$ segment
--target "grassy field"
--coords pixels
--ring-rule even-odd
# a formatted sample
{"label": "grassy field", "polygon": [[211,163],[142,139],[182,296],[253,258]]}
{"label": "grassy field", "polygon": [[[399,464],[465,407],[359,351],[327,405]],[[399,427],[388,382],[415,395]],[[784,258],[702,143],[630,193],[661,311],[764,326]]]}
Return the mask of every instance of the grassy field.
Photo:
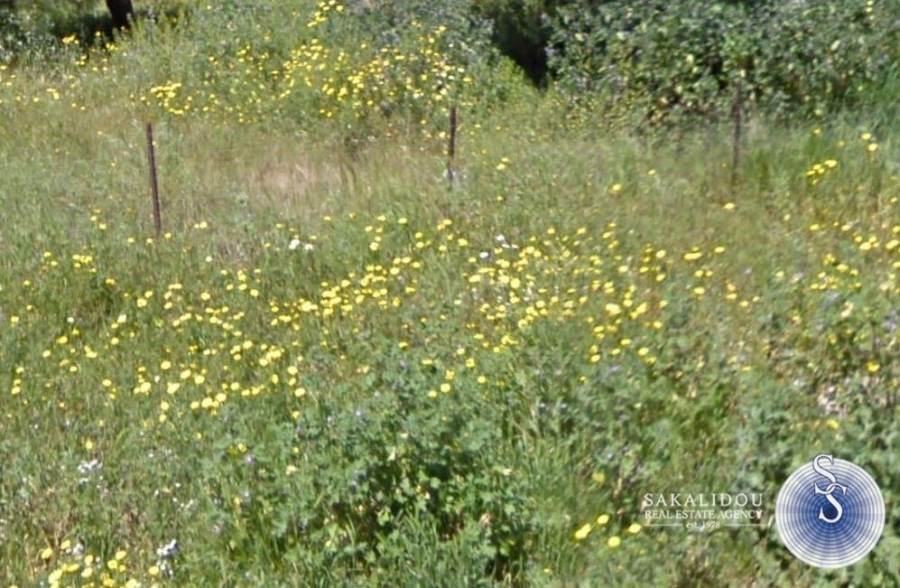
{"label": "grassy field", "polygon": [[[104,47],[74,35],[0,69],[0,584],[17,586],[592,585],[897,586],[900,582],[900,404],[900,285],[900,149],[895,108],[861,109],[788,124],[748,113],[737,175],[732,181],[732,128],[725,122],[649,135],[608,128],[596,110],[572,109],[554,89],[535,90],[507,63],[496,76],[497,97],[429,47],[444,33],[423,30],[420,45],[357,66],[326,43],[285,50],[292,24],[326,20],[337,4],[286,2],[261,14],[196,16],[183,25],[148,24]],[[830,573],[805,566],[784,549],[773,526],[694,533],[643,527],[640,502],[646,492],[759,492],[771,515],[778,488],[795,468],[823,450],[856,462],[879,480],[889,511],[885,534],[873,553],[852,568]],[[154,238],[143,124],[155,121],[165,234]],[[456,181],[445,178],[448,104],[461,104]],[[404,93],[416,107],[388,118],[376,98]],[[321,71],[343,72],[366,87],[340,102],[341,86]],[[413,82],[389,69],[411,59],[425,70]]]}

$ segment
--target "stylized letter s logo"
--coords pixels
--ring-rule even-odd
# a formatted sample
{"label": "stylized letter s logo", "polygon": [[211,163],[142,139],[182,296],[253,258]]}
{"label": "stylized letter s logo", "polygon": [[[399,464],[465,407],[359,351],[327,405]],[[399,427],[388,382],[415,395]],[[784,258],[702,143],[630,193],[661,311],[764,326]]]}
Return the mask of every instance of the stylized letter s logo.
{"label": "stylized letter s logo", "polygon": [[832,455],[819,455],[813,461],[813,468],[816,473],[828,479],[830,483],[824,490],[820,488],[817,483],[814,487],[816,494],[824,495],[828,501],[836,510],[836,515],[833,517],[827,517],[824,512],[824,508],[820,508],[818,518],[826,523],[833,524],[838,522],[843,517],[843,506],[833,497],[833,493],[836,488],[840,489],[845,496],[848,487],[838,484],[834,475],[822,465],[820,465],[820,461],[826,461],[828,466],[834,466],[834,461]]}
{"label": "stylized letter s logo", "polygon": [[882,536],[887,519],[884,498],[877,484],[870,474],[855,464],[823,453],[804,463],[791,474],[781,487],[776,502],[775,521],[780,539],[789,551],[806,564],[825,569],[843,568],[859,561],[873,550]]}

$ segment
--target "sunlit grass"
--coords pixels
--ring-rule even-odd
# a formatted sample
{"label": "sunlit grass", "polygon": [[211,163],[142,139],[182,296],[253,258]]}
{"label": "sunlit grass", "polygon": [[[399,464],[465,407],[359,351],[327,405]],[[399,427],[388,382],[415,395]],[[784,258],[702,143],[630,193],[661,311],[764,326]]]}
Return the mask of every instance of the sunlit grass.
{"label": "sunlit grass", "polygon": [[[713,127],[662,140],[605,131],[592,120],[567,118],[558,97],[521,86],[510,105],[485,108],[459,94],[462,122],[455,185],[445,179],[446,106],[428,79],[408,86],[396,61],[421,60],[409,72],[464,77],[436,53],[391,53],[391,61],[332,61],[292,108],[281,111],[279,87],[299,87],[314,62],[305,52],[281,61],[242,49],[224,59],[153,52],[192,44],[190,30],[159,26],[87,53],[69,41],[47,68],[25,64],[0,70],[0,169],[0,458],[0,579],[12,585],[141,585],[528,584],[840,584],[851,576],[805,568],[781,547],[773,528],[695,535],[649,531],[638,518],[642,491],[707,489],[763,492],[771,501],[790,470],[823,448],[851,456],[878,479],[895,521],[900,214],[894,126],[864,112],[786,128],[751,119],[737,184],[731,185],[729,129]],[[156,121],[165,235],[153,237],[142,124]],[[882,544],[852,572],[887,582],[896,577],[896,537],[889,523]],[[382,102],[423,92],[423,105],[392,117]],[[302,6],[315,31],[339,3]],[[208,79],[235,87],[210,103],[201,97]]]}

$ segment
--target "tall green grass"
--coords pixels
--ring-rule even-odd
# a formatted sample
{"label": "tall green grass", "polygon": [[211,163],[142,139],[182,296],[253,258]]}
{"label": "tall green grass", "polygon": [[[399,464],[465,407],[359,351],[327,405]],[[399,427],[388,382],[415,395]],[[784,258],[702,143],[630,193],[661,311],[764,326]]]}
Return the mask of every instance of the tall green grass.
{"label": "tall green grass", "polygon": [[[749,116],[736,184],[731,184],[730,128],[718,124],[654,137],[609,130],[595,111],[571,110],[562,94],[532,89],[512,68],[503,70],[498,95],[482,104],[463,91],[456,185],[445,179],[446,112],[438,105],[424,123],[410,114],[319,120],[310,91],[288,108],[242,123],[228,114],[176,116],[140,97],[169,80],[196,84],[210,68],[207,53],[259,42],[273,55],[288,55],[312,5],[289,2],[248,6],[226,3],[177,23],[144,24],[109,48],[87,53],[70,43],[0,73],[0,167],[0,563],[0,581],[12,585],[142,582],[146,585],[832,585],[897,583],[897,571],[898,196],[896,121],[887,88],[883,108],[787,125]],[[773,526],[697,534],[635,527],[645,491],[750,491],[763,493],[771,516],[777,490],[793,469],[823,450],[856,462],[879,480],[888,506],[886,533],[872,555],[848,570],[828,572],[806,567],[784,550]],[[155,121],[165,237],[154,240],[142,124]],[[250,104],[250,78],[238,71],[229,104]]]}

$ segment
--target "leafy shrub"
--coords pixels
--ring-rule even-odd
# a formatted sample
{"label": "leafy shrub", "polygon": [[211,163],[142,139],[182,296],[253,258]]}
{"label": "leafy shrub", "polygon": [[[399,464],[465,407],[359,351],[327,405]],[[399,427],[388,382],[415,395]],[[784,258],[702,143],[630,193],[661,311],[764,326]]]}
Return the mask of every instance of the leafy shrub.
{"label": "leafy shrub", "polygon": [[11,4],[7,5],[0,4],[0,64],[9,63],[28,50],[38,48],[46,48],[51,41],[51,37],[35,25],[33,15],[16,11],[15,6]]}
{"label": "leafy shrub", "polygon": [[641,122],[653,125],[694,115],[713,116],[725,114],[739,79],[750,100],[760,108],[781,115],[796,111],[805,114],[822,114],[828,109],[866,96],[896,67],[898,28],[884,25],[898,14],[897,2],[874,3],[868,0],[728,3],[714,1],[656,0],[638,3],[618,1],[601,3],[579,1],[559,8],[554,24],[549,65],[562,84],[574,97],[599,92],[609,99],[603,104],[617,114],[634,113]]}
{"label": "leafy shrub", "polygon": [[[423,392],[438,371],[421,370],[396,357],[383,361],[384,376],[369,379],[360,401],[343,401],[356,394],[352,386],[340,386],[318,406],[304,411],[293,429],[269,424],[264,432],[245,430],[243,434],[266,440],[249,450],[243,445],[236,451],[230,438],[223,441],[228,453],[241,459],[230,460],[238,483],[226,486],[217,480],[216,502],[224,511],[235,507],[225,499],[226,495],[241,496],[239,524],[225,528],[222,535],[235,543],[230,550],[249,550],[264,537],[288,564],[312,570],[333,569],[335,582],[352,570],[367,566],[374,570],[403,569],[411,534],[422,535],[424,523],[434,550],[464,546],[471,556],[470,568],[453,572],[468,574],[474,583],[491,574],[502,577],[527,557],[535,532],[529,491],[521,477],[501,467],[504,442],[499,411],[484,411],[475,390],[459,390],[432,399]],[[294,443],[304,458],[300,467],[281,475],[290,459],[283,450]],[[264,485],[252,476],[268,476]]]}
{"label": "leafy shrub", "polygon": [[15,50],[21,43],[21,30],[15,17],[12,11],[12,7],[0,5],[0,64],[10,60]]}

